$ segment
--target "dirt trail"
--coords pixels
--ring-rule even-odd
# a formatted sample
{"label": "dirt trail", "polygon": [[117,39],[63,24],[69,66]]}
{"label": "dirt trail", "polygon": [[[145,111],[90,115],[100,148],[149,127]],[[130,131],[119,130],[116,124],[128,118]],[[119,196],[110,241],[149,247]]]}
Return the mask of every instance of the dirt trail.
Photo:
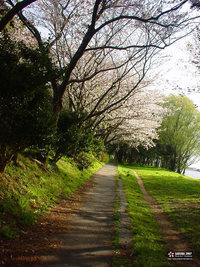
{"label": "dirt trail", "polygon": [[[147,201],[150,206],[153,213],[157,221],[164,239],[166,241],[167,245],[171,251],[182,252],[188,252],[192,251],[192,248],[190,244],[185,240],[183,236],[178,230],[174,228],[174,226],[167,218],[164,212],[161,207],[154,198],[149,195],[145,188],[143,183],[141,179],[138,175],[136,171],[133,170],[134,173],[138,181],[138,183],[146,201]],[[176,261],[175,263],[180,265],[181,266],[197,267],[200,266],[200,262],[193,254],[193,260],[191,261]]]}
{"label": "dirt trail", "polygon": [[115,195],[115,178],[116,166],[109,164],[107,164],[95,174],[94,182],[97,184],[86,193],[86,198],[80,209],[76,210],[74,215],[68,223],[68,229],[67,233],[61,234],[56,237],[62,241],[62,247],[54,254],[43,257],[43,263],[39,266],[63,266],[96,266],[112,266],[113,249],[112,242],[114,238],[113,219]]}

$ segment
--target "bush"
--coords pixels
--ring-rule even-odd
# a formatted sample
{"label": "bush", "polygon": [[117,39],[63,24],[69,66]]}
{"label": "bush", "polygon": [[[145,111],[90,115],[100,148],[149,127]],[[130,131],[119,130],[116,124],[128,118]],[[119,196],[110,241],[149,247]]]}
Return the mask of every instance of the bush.
{"label": "bush", "polygon": [[82,170],[87,168],[93,163],[95,158],[94,157],[92,154],[93,153],[80,152],[79,154],[74,157],[74,161],[76,162],[78,169]]}
{"label": "bush", "polygon": [[17,233],[15,232],[17,231],[13,230],[10,226],[3,226],[1,229],[1,234],[5,237],[9,239],[13,239],[16,238]]}
{"label": "bush", "polygon": [[76,112],[72,112],[65,109],[61,113],[58,121],[57,130],[57,134],[56,141],[54,147],[55,151],[54,160],[56,162],[64,155],[77,159],[77,162],[80,162],[79,158],[82,158],[84,154],[79,154],[83,152],[92,153],[101,161],[101,152],[104,151],[104,144],[102,140],[94,137],[94,132],[86,125],[84,121],[85,117],[84,113],[80,114]]}
{"label": "bush", "polygon": [[0,114],[0,171],[3,172],[6,166],[14,157],[16,158],[18,153],[28,147],[35,145],[43,146],[50,143],[54,133],[55,127],[55,120],[52,111],[52,97],[46,85],[50,77],[47,74],[46,65],[50,65],[50,61],[45,52],[37,49],[31,49],[27,47],[21,42],[16,43],[10,40],[9,36],[6,35],[0,38]]}

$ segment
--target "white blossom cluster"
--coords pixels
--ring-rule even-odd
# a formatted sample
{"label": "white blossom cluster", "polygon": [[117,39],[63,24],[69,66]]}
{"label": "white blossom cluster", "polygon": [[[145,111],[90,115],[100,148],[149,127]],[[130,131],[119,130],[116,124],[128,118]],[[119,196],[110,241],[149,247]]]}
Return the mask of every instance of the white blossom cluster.
{"label": "white blossom cluster", "polygon": [[147,92],[140,90],[129,99],[129,103],[125,103],[122,107],[109,115],[111,123],[115,123],[120,120],[122,121],[118,128],[112,132],[109,138],[112,139],[116,136],[116,141],[118,142],[121,140],[129,142],[132,146],[136,147],[142,145],[146,147],[150,147],[154,145],[154,141],[158,138],[157,129],[161,124],[162,120],[162,116],[166,113],[162,106],[162,97],[155,91]]}

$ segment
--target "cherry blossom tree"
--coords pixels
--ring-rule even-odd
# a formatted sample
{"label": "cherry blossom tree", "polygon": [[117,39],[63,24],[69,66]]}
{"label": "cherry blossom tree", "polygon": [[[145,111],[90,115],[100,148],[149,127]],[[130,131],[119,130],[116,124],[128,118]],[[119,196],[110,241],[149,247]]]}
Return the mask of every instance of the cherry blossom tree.
{"label": "cherry blossom tree", "polygon": [[118,109],[111,113],[105,114],[102,120],[96,128],[97,135],[99,134],[104,140],[105,144],[115,143],[120,142],[124,142],[128,143],[132,147],[137,147],[142,144],[146,148],[154,146],[154,142],[158,137],[157,133],[157,129],[161,124],[163,115],[165,114],[165,110],[161,107],[162,100],[161,96],[158,96],[157,92],[153,91],[147,92],[147,90],[140,89],[133,96]]}
{"label": "cherry blossom tree", "polygon": [[[131,69],[139,77],[133,86],[124,95],[122,101],[126,100],[143,80],[150,65],[151,60],[156,51],[164,48],[191,31],[191,23],[194,19],[192,9],[188,12],[184,7],[191,1],[144,1],[141,5],[141,1],[107,0],[84,0],[80,1],[72,0],[65,0],[57,1],[49,0],[45,1],[41,0],[24,9],[25,12],[18,12],[18,16],[37,41],[39,46],[43,46],[48,47],[50,53],[62,70],[62,75],[57,79],[51,79],[51,85],[53,90],[54,100],[54,110],[58,114],[62,107],[63,97],[72,84],[79,83],[90,80],[100,73],[106,72],[106,69],[102,69],[101,60],[105,62],[109,59],[111,63],[109,69],[114,69],[118,70],[122,68],[123,77],[129,74]],[[75,77],[75,70],[78,66],[81,60],[89,61],[91,55],[100,60],[94,61],[92,67],[86,72],[81,72]],[[6,1],[13,9],[16,4],[16,1]],[[41,30],[47,34],[49,38],[45,38],[40,32]],[[175,35],[183,29],[184,29],[184,34]],[[113,102],[118,105],[118,101]]]}
{"label": "cherry blossom tree", "polygon": [[[200,71],[200,51],[199,47],[200,41],[200,28],[198,27],[197,26],[190,41],[189,43],[188,41],[187,47],[190,53],[190,63],[191,63],[197,68],[195,68],[198,75],[199,75]],[[196,88],[193,89],[193,91],[199,93],[200,91],[200,85],[198,84]]]}
{"label": "cherry blossom tree", "polygon": [[[104,140],[105,144],[122,141],[127,141],[137,147],[140,143],[148,147],[153,145],[153,140],[157,139],[156,128],[159,127],[164,110],[161,106],[162,100],[162,96],[155,91],[148,91],[147,88],[149,81],[143,81],[137,89],[132,92],[126,100],[121,101],[133,85],[135,77],[134,76],[126,76],[122,79],[119,72],[113,76],[112,77],[108,71],[104,76],[102,81],[102,75],[98,76],[91,80],[79,84],[71,85],[68,92],[66,105],[74,112],[82,114],[83,112],[87,114],[84,121],[87,123],[87,127],[92,128],[98,138],[99,136]],[[115,76],[121,79],[115,81]],[[118,104],[112,104],[118,101]],[[113,80],[116,83],[113,85]]]}

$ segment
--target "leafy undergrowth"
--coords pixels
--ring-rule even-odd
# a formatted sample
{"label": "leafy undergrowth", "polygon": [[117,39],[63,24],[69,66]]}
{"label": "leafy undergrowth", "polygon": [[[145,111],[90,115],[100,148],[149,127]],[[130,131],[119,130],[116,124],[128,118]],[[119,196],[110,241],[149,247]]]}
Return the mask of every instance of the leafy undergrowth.
{"label": "leafy undergrowth", "polygon": [[134,249],[133,253],[133,257],[135,261],[133,266],[154,266],[160,267],[169,266],[166,255],[168,254],[164,247],[164,242],[160,233],[159,227],[152,213],[148,204],[144,199],[139,187],[137,180],[130,168],[124,167],[119,166],[118,168],[120,177],[122,180],[125,191],[128,204],[128,208],[131,219],[132,228],[133,234],[133,245]]}
{"label": "leafy undergrowth", "polygon": [[45,169],[36,162],[21,155],[19,157],[19,162],[20,168],[11,163],[8,167],[5,174],[0,174],[0,185],[1,189],[0,194],[0,235],[7,238],[14,238],[17,236],[19,229],[32,225],[43,212],[47,212],[53,206],[62,198],[69,195],[75,191],[89,179],[91,175],[103,166],[105,164],[93,158],[93,164],[88,168],[81,171],[77,168],[75,163],[71,159],[63,158],[56,164],[51,164]]}
{"label": "leafy undergrowth", "polygon": [[192,245],[194,247],[197,257],[200,257],[200,180],[192,178],[162,169],[158,168],[148,167],[133,167],[137,172],[142,179],[146,189],[163,207],[168,217],[184,235]]}

